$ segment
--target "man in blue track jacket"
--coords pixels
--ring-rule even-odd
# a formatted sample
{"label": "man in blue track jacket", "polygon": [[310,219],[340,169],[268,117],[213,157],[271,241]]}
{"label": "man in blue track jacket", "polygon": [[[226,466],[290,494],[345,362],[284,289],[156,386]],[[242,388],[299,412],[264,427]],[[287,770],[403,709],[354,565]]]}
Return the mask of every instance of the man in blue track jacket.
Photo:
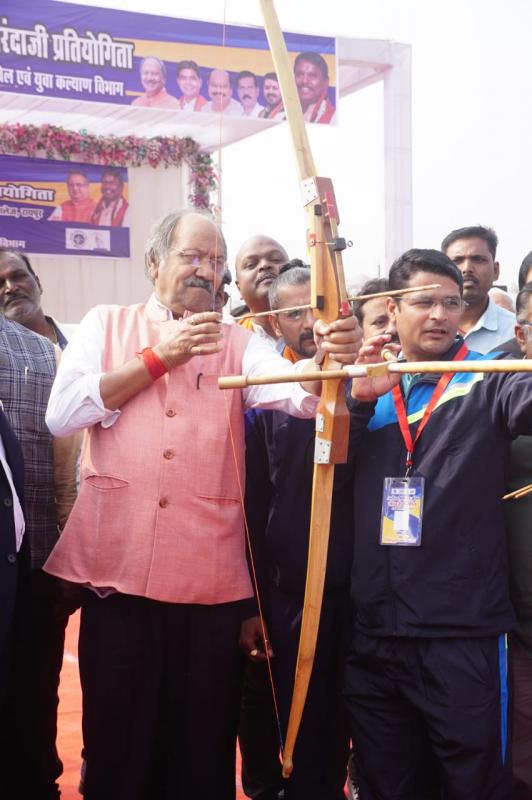
{"label": "man in blue track jacket", "polygon": [[[354,621],[345,677],[345,692],[350,718],[363,800],[474,800],[502,800],[512,796],[507,735],[506,633],[515,622],[509,596],[502,498],[510,441],[519,435],[532,433],[532,382],[529,373],[447,373],[443,375],[386,376],[353,380],[350,432],[358,447],[355,481],[355,546],[351,582]],[[390,290],[438,283],[440,288],[416,292],[387,302],[406,361],[486,359],[467,349],[457,332],[462,308],[462,274],[446,256],[434,250],[410,250],[394,263],[389,274]],[[388,337],[380,336],[364,344],[358,362],[377,362]]]}

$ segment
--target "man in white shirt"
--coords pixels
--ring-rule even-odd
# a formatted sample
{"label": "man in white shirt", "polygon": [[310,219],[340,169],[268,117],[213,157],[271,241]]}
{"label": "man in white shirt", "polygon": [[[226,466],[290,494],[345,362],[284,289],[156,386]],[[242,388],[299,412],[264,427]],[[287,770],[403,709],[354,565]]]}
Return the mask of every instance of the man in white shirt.
{"label": "man in white shirt", "polygon": [[213,69],[209,75],[208,84],[208,89],[209,101],[203,106],[202,111],[220,113],[231,115],[242,116],[242,106],[232,96],[232,89],[231,78],[227,70]]}
{"label": "man in white shirt", "polygon": [[[80,668],[84,698],[84,729],[87,764],[85,787],[88,797],[149,799],[170,796],[180,800],[204,796],[204,763],[216,776],[216,795],[219,800],[234,799],[234,756],[240,694],[238,638],[246,654],[257,648],[262,631],[249,603],[252,593],[245,555],[244,529],[238,487],[243,477],[243,408],[264,405],[305,417],[313,416],[317,400],[298,383],[257,386],[223,397],[216,386],[216,375],[229,366],[249,376],[299,371],[264,340],[232,324],[224,324],[216,307],[216,294],[225,276],[226,249],[223,237],[210,216],[189,209],[166,216],[153,228],[146,250],[146,263],[155,291],[148,303],[129,307],[99,306],[87,314],[62,358],[46,417],[50,428],[57,436],[88,428],[82,460],[80,494],[60,540],[45,567],[51,573],[91,588],[83,604],[80,637]],[[352,363],[361,337],[353,318],[315,327],[322,349],[343,363]],[[300,362],[302,381],[305,368],[317,366],[311,362]],[[305,386],[319,392],[319,383]]]}
{"label": "man in white shirt", "polygon": [[515,321],[515,315],[497,305],[489,295],[490,288],[499,275],[499,263],[495,260],[498,241],[496,233],[492,229],[481,226],[471,226],[454,230],[443,239],[441,249],[456,265],[460,270],[464,279],[463,296],[465,306],[460,319],[459,330],[471,350],[485,354],[513,337]]}
{"label": "man in white shirt", "polygon": [[237,75],[236,82],[237,92],[242,108],[243,115],[249,117],[259,117],[264,108],[258,101],[260,89],[256,75],[252,72],[248,70],[244,70]]}
{"label": "man in white shirt", "polygon": [[[236,285],[247,308],[253,314],[268,312],[270,308],[268,291],[271,284],[278,275],[282,265],[288,262],[289,258],[287,253],[283,246],[271,237],[259,234],[251,237],[244,242],[239,249],[235,258],[236,278]],[[274,342],[278,339],[273,329],[268,316],[244,319],[240,324],[256,333],[267,336]]]}

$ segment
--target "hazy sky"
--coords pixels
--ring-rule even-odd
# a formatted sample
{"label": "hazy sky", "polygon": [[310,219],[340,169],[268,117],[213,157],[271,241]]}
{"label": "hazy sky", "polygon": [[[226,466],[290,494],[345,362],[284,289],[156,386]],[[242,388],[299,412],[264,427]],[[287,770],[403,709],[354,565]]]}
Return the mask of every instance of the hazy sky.
{"label": "hazy sky", "polygon": [[[276,7],[283,29],[307,33],[388,39],[413,45],[413,175],[414,247],[436,247],[451,228],[478,223],[494,226],[500,239],[499,256],[503,279],[512,285],[522,258],[532,247],[529,194],[532,188],[532,70],[529,64],[532,5],[530,0],[388,0],[277,0]],[[340,101],[338,129],[308,126],[319,173],[334,179],[344,235],[355,242],[345,257],[350,280],[390,266],[383,263],[383,178],[382,89],[376,84]],[[259,231],[279,239],[293,256],[304,256],[304,219],[286,125],[278,126],[223,150],[223,192],[224,226],[232,258],[242,240]],[[96,2],[91,5],[221,21],[246,24],[260,24],[260,11],[256,0],[179,0],[121,0]]]}

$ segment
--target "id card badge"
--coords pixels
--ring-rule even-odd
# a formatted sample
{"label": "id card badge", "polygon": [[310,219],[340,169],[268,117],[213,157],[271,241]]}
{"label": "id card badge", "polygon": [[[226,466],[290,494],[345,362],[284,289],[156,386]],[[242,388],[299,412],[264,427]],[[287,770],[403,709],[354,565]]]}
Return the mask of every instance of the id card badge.
{"label": "id card badge", "polygon": [[411,477],[385,478],[384,480],[381,522],[380,545],[408,546],[420,546],[421,542],[424,487],[424,477]]}

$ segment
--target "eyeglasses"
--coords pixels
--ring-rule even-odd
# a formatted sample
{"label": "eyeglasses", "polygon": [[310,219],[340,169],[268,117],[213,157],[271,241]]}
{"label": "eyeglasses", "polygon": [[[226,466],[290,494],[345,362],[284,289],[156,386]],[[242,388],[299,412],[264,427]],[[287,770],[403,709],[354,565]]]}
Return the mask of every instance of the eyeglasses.
{"label": "eyeglasses", "polygon": [[523,333],[525,337],[528,341],[532,341],[532,321],[521,321],[517,320],[517,324],[520,326]]}
{"label": "eyeglasses", "polygon": [[310,308],[304,309],[296,309],[289,311],[284,312],[282,311],[278,313],[278,316],[287,320],[291,322],[298,322],[302,320],[308,314],[312,315],[312,312]]}
{"label": "eyeglasses", "polygon": [[194,250],[187,250],[183,251],[177,250],[173,251],[178,256],[183,263],[189,266],[198,267],[202,264],[208,262],[213,271],[219,272],[225,269],[226,265],[226,260],[224,256],[210,256],[206,253]]}
{"label": "eyeglasses", "polygon": [[405,299],[407,298],[396,298],[405,303],[416,310],[422,312],[432,312],[435,308],[442,307],[448,313],[453,314],[457,314],[461,313],[463,306],[463,302],[461,298],[449,297],[438,299],[426,296]]}

